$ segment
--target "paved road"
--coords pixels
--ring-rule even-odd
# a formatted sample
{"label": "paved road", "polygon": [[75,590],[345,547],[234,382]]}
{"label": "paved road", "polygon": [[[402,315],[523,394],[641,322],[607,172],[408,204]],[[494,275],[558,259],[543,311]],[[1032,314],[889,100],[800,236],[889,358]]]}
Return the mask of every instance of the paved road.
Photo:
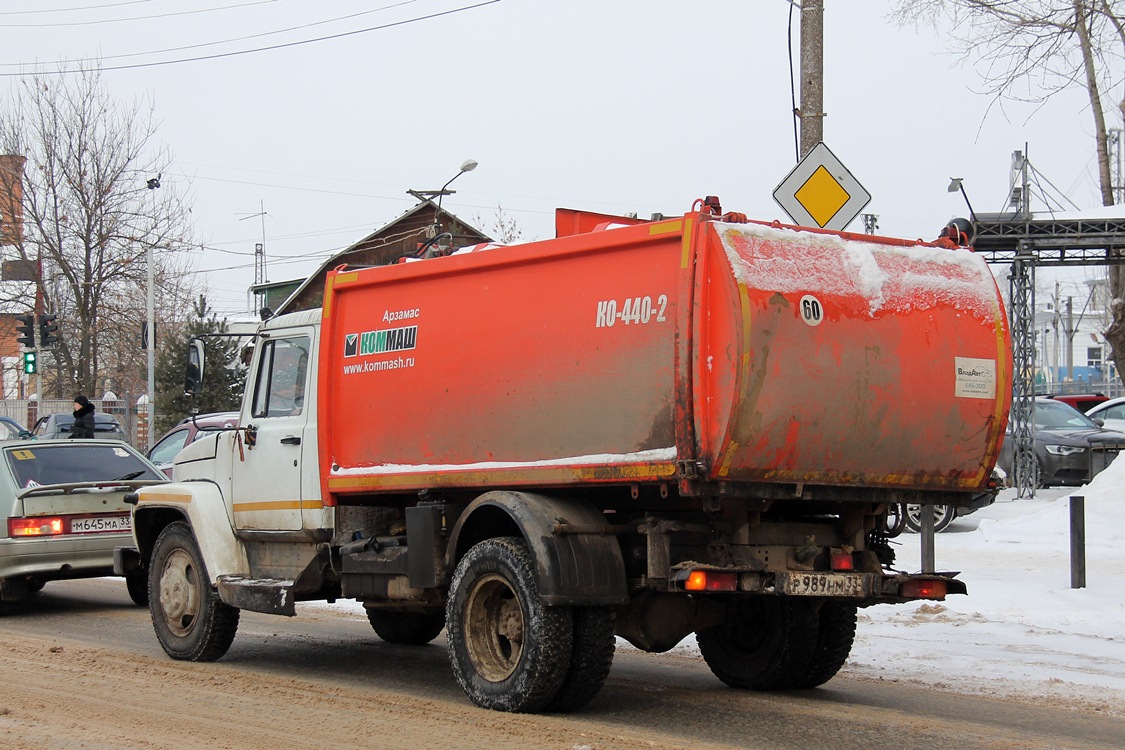
{"label": "paved road", "polygon": [[865,750],[954,747],[960,750],[1121,748],[1125,740],[1125,718],[1083,712],[1063,706],[1026,705],[885,684],[837,679],[820,689],[804,693],[758,694],[727,689],[695,658],[621,651],[603,692],[582,712],[568,716],[522,716],[483,711],[470,705],[452,679],[442,640],[421,649],[397,646],[378,641],[362,616],[347,610],[302,607],[293,620],[244,612],[235,645],[223,660],[209,664],[178,663],[165,657],[153,635],[147,611],[131,605],[120,580],[50,583],[34,602],[0,619],[0,748],[117,750],[121,748],[276,750],[291,748],[403,748],[407,750],[450,748],[601,750],[612,748],[861,748]]}

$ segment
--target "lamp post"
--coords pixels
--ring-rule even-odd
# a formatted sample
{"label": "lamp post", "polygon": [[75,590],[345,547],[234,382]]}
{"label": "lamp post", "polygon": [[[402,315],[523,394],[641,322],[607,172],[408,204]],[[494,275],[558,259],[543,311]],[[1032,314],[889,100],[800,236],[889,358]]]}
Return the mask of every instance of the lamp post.
{"label": "lamp post", "polygon": [[452,194],[456,191],[448,191],[447,188],[451,183],[464,173],[472,171],[478,166],[478,162],[472,159],[468,159],[461,165],[458,173],[448,180],[438,193],[438,209],[440,213],[442,197],[447,194]]}
{"label": "lamp post", "polygon": [[[452,177],[438,190],[418,190],[410,189],[406,192],[421,201],[431,201],[437,196],[436,210],[434,214],[434,223],[431,231],[433,236],[422,246],[423,250],[436,242],[441,233],[440,218],[442,196],[457,192],[448,189],[449,185],[464,173],[472,171],[478,166],[478,162],[472,159],[468,159],[462,163],[458,172]],[[430,257],[420,255],[418,257]]]}
{"label": "lamp post", "polygon": [[[146,401],[147,412],[146,429],[146,451],[152,447],[155,412],[154,398],[155,384],[155,370],[154,353],[155,335],[154,322],[154,248],[152,242],[148,242],[146,250],[147,284],[146,307],[147,329],[146,343],[147,366]],[[160,188],[160,176],[146,180],[146,187],[150,192]]]}
{"label": "lamp post", "polygon": [[963,186],[963,178],[951,178],[951,182],[947,187],[947,192],[952,193],[960,191],[965,201],[970,213],[970,221],[976,223],[975,213],[973,209]]}

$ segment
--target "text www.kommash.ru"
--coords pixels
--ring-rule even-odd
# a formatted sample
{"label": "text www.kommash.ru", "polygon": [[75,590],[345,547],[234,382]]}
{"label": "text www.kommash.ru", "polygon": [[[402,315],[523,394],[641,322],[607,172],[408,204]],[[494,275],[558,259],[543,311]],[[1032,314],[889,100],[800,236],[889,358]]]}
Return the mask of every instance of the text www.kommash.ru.
{"label": "text www.kommash.ru", "polygon": [[372,372],[391,370],[412,367],[415,365],[415,357],[399,357],[392,360],[370,361],[344,366],[343,371],[345,375]]}

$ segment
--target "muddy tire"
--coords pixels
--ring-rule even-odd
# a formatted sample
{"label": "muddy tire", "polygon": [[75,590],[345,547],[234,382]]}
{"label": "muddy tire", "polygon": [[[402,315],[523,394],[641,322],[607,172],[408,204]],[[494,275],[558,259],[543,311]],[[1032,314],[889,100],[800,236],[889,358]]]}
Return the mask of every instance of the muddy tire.
{"label": "muddy tire", "polygon": [[852,605],[829,601],[823,604],[819,612],[819,624],[817,640],[811,661],[807,669],[803,674],[792,679],[788,686],[797,689],[809,689],[817,687],[834,677],[847,660],[854,642],[857,620],[857,607]]}
{"label": "muddy tire", "polygon": [[810,603],[796,598],[763,596],[734,602],[729,606],[725,623],[697,632],[697,641],[701,654],[715,676],[732,687],[755,690],[775,690],[791,687],[794,675],[805,675],[809,673],[816,647],[820,621]]}
{"label": "muddy tire", "polygon": [[452,579],[446,614],[446,626],[451,665],[458,683],[473,703],[484,708],[513,712],[534,712],[545,708],[558,694],[568,673],[572,651],[573,615],[570,607],[546,607],[539,596],[534,561],[523,540],[515,537],[504,537],[484,541],[472,547],[457,565]]}
{"label": "muddy tire", "polygon": [[192,661],[213,661],[223,656],[233,642],[239,621],[239,610],[221,602],[212,586],[196,542],[189,526],[183,522],[169,524],[161,533],[154,546],[149,569],[150,612],[157,637],[166,653],[174,659]]}
{"label": "muddy tire", "polygon": [[546,707],[547,712],[568,713],[578,709],[590,702],[601,689],[610,672],[616,645],[615,631],[616,617],[614,609],[607,607],[573,607],[573,645],[570,664],[565,680],[557,695]]}
{"label": "muddy tire", "polygon": [[[950,525],[956,516],[956,507],[949,505],[934,505],[934,532],[937,533],[942,531]],[[918,534],[921,530],[921,520],[922,504],[905,504],[905,511],[904,516],[906,527],[911,531]]]}
{"label": "muddy tire", "polygon": [[384,641],[402,645],[426,645],[435,639],[445,627],[445,611],[433,612],[404,612],[375,608],[367,608],[367,617],[375,633]]}
{"label": "muddy tire", "polygon": [[149,604],[148,575],[146,571],[139,571],[125,574],[125,582],[130,599],[138,606],[146,606]]}

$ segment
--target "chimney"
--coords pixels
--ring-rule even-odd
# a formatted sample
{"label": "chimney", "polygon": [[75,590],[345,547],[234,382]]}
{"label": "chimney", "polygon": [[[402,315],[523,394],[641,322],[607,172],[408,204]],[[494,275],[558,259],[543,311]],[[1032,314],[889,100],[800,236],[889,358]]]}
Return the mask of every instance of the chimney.
{"label": "chimney", "polygon": [[22,197],[22,188],[23,170],[26,158],[18,155],[0,155],[0,245],[18,245],[22,239],[23,222]]}

